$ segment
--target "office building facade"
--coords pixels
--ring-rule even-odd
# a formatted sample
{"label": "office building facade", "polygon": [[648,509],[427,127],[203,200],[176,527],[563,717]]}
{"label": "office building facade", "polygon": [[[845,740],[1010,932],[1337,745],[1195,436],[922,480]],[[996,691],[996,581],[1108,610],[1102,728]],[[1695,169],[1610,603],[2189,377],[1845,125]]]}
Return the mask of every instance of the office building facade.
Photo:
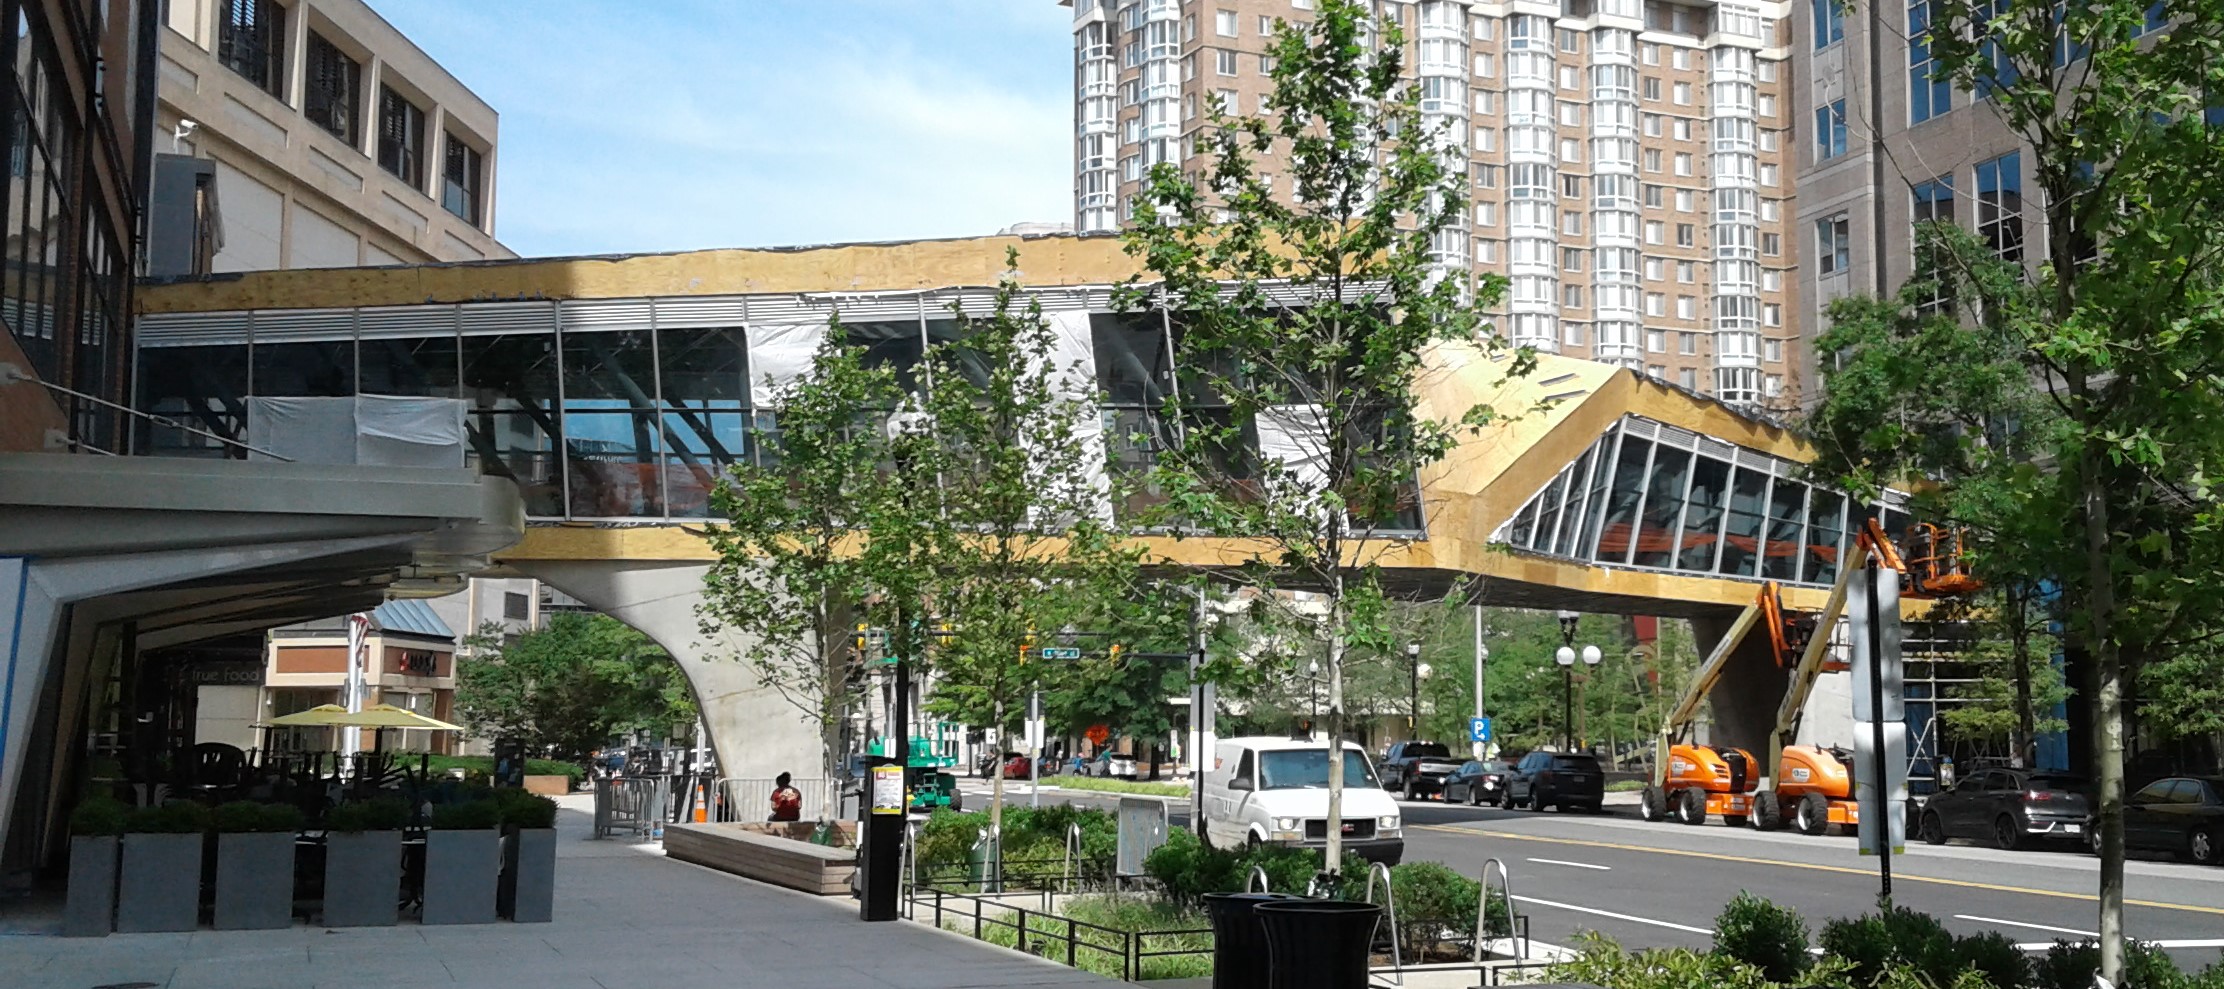
{"label": "office building facade", "polygon": [[[1499,329],[1515,344],[1625,366],[1749,410],[1794,408],[1801,388],[1792,214],[1791,146],[1796,132],[1784,92],[1790,76],[1790,4],[1763,2],[1686,5],[1648,0],[1482,3],[1469,0],[1379,0],[1378,11],[1401,25],[1425,123],[1468,160],[1470,209],[1437,245],[1445,264],[1509,278]],[[1213,100],[1237,114],[1258,114],[1272,85],[1266,48],[1278,23],[1312,16],[1312,0],[1065,0],[1075,12],[1075,230],[1082,234],[1114,232],[1133,212],[1149,170],[1164,163],[1198,175],[1211,167],[1202,136]],[[1271,154],[1257,165],[1267,177],[1283,170]],[[1286,174],[1270,180],[1279,196],[1291,194]]]}

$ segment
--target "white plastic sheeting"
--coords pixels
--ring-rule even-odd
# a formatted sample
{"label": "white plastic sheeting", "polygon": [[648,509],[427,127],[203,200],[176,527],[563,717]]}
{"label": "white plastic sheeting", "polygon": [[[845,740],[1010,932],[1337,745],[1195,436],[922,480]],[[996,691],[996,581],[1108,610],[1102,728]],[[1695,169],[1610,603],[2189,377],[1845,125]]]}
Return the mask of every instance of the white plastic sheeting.
{"label": "white plastic sheeting", "polygon": [[1101,413],[1096,402],[1097,379],[1090,313],[1084,310],[1047,311],[1042,316],[1052,335],[1052,345],[1045,357],[1049,366],[1038,371],[1052,376],[1052,392],[1080,403],[1081,414],[1073,429],[1073,440],[1079,447],[1089,472],[1079,480],[1096,495],[1097,517],[1108,522],[1112,518],[1111,486],[1106,470],[1108,456]]}
{"label": "white plastic sheeting", "polygon": [[1268,406],[1256,418],[1262,462],[1280,461],[1295,483],[1307,489],[1318,489],[1326,477],[1326,435],[1317,407],[1308,405]]}
{"label": "white plastic sheeting", "polygon": [[769,409],[775,405],[779,389],[805,374],[828,334],[829,324],[823,320],[814,322],[790,323],[749,323],[745,332],[750,373],[749,389],[752,405],[760,409]]}
{"label": "white plastic sheeting", "polygon": [[[396,396],[364,395],[342,398],[253,397],[247,400],[247,441],[259,449],[297,462],[431,468],[462,468],[465,464],[467,403],[463,400]],[[272,459],[255,452],[250,459]]]}

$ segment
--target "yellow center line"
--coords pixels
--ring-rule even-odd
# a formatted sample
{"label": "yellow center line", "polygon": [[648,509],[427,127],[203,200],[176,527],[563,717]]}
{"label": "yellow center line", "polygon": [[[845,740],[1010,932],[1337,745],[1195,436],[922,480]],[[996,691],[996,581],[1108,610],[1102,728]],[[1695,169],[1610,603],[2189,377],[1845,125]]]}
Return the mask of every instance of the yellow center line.
{"label": "yellow center line", "polygon": [[[1430,824],[1412,826],[1416,829],[1472,836],[1480,836],[1627,851],[1866,876],[1876,876],[1875,870],[1850,867],[1636,845],[1585,839],[1554,837]],[[1985,890],[2097,902],[2097,895],[2091,894],[2029,888],[1990,883],[1895,873],[1894,881],[1910,881]],[[2126,899],[2125,905],[2217,915],[2224,915],[2224,907],[2217,907]]]}

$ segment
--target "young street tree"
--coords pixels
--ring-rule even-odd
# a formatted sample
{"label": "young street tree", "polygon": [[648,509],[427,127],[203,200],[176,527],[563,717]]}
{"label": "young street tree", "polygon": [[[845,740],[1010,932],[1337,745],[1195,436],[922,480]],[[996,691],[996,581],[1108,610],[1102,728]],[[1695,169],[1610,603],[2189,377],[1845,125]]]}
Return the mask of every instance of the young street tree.
{"label": "young street tree", "polygon": [[[928,350],[923,427],[933,438],[933,465],[949,537],[943,540],[930,601],[936,622],[947,629],[934,648],[935,708],[1002,729],[1036,690],[1055,690],[1074,672],[1069,660],[1043,661],[1041,648],[1067,645],[1066,631],[1105,632],[1118,610],[1110,605],[1133,595],[1140,549],[1114,530],[1094,382],[1079,363],[1091,347],[1087,319],[1054,321],[1008,277],[999,285],[991,313],[978,319],[956,311],[956,338]],[[997,759],[990,825],[1000,830],[1004,790],[1004,760]],[[1072,645],[1101,653],[1105,639],[1071,637]],[[1016,251],[1006,264],[1017,271]]]}
{"label": "young street tree", "polygon": [[[1439,238],[1459,238],[1467,157],[1440,125],[1424,117],[1407,75],[1405,44],[1394,22],[1374,23],[1366,2],[1323,0],[1311,21],[1281,25],[1269,48],[1274,88],[1258,118],[1230,118],[1218,109],[1201,140],[1217,163],[1201,177],[1157,165],[1124,237],[1147,272],[1125,287],[1125,305],[1162,307],[1176,324],[1181,386],[1164,411],[1175,435],[1150,475],[1165,501],[1157,521],[1177,531],[1256,539],[1255,557],[1214,574],[1222,582],[1315,592],[1322,607],[1286,607],[1288,594],[1260,593],[1257,609],[1299,629],[1323,649],[1323,714],[1332,754],[1344,744],[1344,664],[1353,650],[1380,655],[1399,649],[1386,618],[1380,554],[1418,530],[1417,474],[1445,456],[1462,428],[1492,421],[1493,409],[1426,409],[1415,387],[1444,361],[1498,354],[1506,345],[1478,315],[1499,296],[1502,282],[1488,278],[1473,292],[1464,269],[1434,264]],[[1336,871],[1342,860],[1343,757],[1327,757],[1329,788],[1326,869]],[[1270,149],[1280,151],[1291,194],[1278,197],[1256,160]],[[1513,373],[1525,373],[1532,360],[1509,361]]]}
{"label": "young street tree", "polygon": [[[1914,284],[1897,301],[1839,303],[1820,348],[1840,356],[1811,430],[1828,466],[1852,480],[1930,479],[1945,487],[1926,507],[1979,534],[1977,563],[2028,587],[2057,585],[2070,655],[2090,670],[2080,689],[2090,704],[2101,845],[2099,930],[2102,976],[2121,982],[2125,685],[2140,666],[2217,632],[2220,602],[2206,581],[2224,558],[2215,481],[2224,471],[2224,302],[2217,263],[2224,248],[2224,141],[2206,119],[2213,94],[2224,91],[2224,3],[2217,0],[2096,0],[2067,4],[1932,0],[1922,38],[1940,79],[1978,96],[2027,147],[2044,257],[2025,259],[2021,220],[1993,225],[1979,251],[1966,238],[1934,237]],[[1995,200],[1979,207],[2020,215],[2022,203]]]}
{"label": "young street tree", "polygon": [[719,558],[707,575],[701,618],[706,635],[723,630],[739,634],[762,683],[782,694],[819,733],[826,800],[821,801],[822,820],[834,815],[849,742],[844,731],[866,678],[855,644],[855,623],[871,580],[859,561],[853,523],[901,509],[887,503],[908,497],[882,469],[889,441],[869,411],[895,408],[904,395],[888,367],[866,367],[860,351],[842,346],[837,325],[817,352],[807,374],[777,387],[771,409],[778,433],[759,433],[758,458],[739,460],[711,494],[716,516],[730,521],[707,527],[707,539]]}
{"label": "young street tree", "polygon": [[616,736],[640,730],[668,738],[689,728],[697,715],[687,683],[673,659],[648,636],[608,616],[559,613],[544,628],[527,632],[504,644],[500,626],[490,622],[466,641],[471,654],[457,663],[457,706],[461,720],[481,738],[518,738],[534,750],[565,759],[581,759]]}

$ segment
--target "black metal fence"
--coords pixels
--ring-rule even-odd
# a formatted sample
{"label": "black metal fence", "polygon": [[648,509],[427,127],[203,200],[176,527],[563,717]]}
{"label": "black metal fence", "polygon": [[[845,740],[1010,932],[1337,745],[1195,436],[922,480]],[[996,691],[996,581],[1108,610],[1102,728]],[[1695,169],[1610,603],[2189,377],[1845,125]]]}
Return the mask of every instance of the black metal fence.
{"label": "black metal fence", "polygon": [[[1038,891],[1038,906],[1033,910],[1001,898],[929,888],[914,888],[907,902],[907,917],[918,920],[922,911],[933,926],[948,929],[953,922],[979,940],[1003,944],[1000,935],[1007,932],[1015,949],[1130,982],[1144,977],[1146,963],[1156,959],[1211,955],[1210,928],[1133,932],[1060,916],[1052,910],[1056,893],[1048,890]],[[1207,939],[1205,946],[1164,946],[1170,939],[1201,937]]]}

